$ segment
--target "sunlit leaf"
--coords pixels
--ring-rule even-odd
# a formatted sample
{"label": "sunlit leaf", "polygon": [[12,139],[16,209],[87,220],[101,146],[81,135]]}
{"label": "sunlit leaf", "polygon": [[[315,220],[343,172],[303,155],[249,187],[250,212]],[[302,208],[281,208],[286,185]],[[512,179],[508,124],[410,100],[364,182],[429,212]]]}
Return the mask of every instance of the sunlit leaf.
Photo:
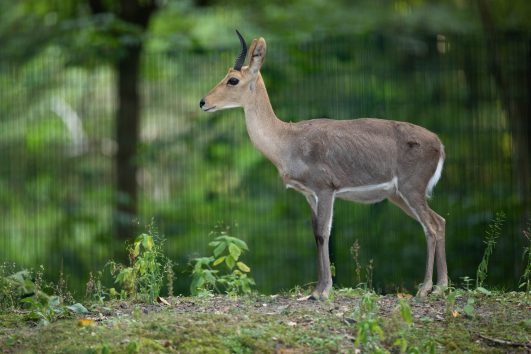
{"label": "sunlit leaf", "polygon": [[229,245],[229,252],[232,257],[234,260],[238,260],[238,259],[241,254],[241,250],[236,244],[232,243],[230,244]]}
{"label": "sunlit leaf", "polygon": [[225,261],[226,256],[221,256],[223,257],[220,257],[214,261],[213,266],[216,266],[220,264],[224,261]]}
{"label": "sunlit leaf", "polygon": [[233,269],[235,265],[235,260],[232,256],[228,256],[225,258],[225,262],[229,269]]}
{"label": "sunlit leaf", "polygon": [[242,262],[237,262],[236,264],[239,269],[243,272],[250,272],[251,269],[244,263]]}

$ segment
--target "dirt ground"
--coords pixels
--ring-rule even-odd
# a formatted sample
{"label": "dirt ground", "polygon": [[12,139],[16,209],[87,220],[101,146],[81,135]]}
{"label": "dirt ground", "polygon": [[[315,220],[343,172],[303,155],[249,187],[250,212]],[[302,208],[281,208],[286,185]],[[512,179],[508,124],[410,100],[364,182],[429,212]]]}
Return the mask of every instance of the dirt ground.
{"label": "dirt ground", "polygon": [[[260,295],[230,297],[221,295],[198,297],[171,297],[164,303],[150,305],[121,301],[93,307],[90,314],[77,318],[63,319],[45,326],[40,326],[24,321],[24,313],[3,314],[0,318],[0,348],[3,353],[28,352],[76,352],[99,353],[117,352],[238,353],[287,353],[370,352],[369,345],[355,345],[360,325],[359,307],[362,294],[351,290],[338,290],[329,301],[301,300],[302,294]],[[406,339],[409,349],[416,348],[421,352],[504,352],[531,353],[531,305],[522,293],[501,293],[488,296],[475,293],[462,293],[453,303],[444,297],[433,297],[421,301],[404,294],[377,296],[377,321],[384,333],[374,341],[384,350],[400,352],[395,339],[402,337]],[[410,304],[413,323],[410,327],[400,318],[399,309],[400,297]],[[473,310],[468,316],[462,308],[473,298]]]}

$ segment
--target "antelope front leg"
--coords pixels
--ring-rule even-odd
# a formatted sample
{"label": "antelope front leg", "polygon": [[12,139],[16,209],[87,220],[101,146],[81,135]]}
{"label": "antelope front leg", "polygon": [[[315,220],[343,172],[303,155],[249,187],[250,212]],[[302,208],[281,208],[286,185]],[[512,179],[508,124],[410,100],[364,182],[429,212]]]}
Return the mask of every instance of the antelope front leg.
{"label": "antelope front leg", "polygon": [[333,208],[334,198],[333,193],[318,196],[316,210],[312,210],[312,225],[317,248],[317,256],[318,282],[316,287],[310,298],[322,300],[328,298],[332,285],[332,280],[329,257],[329,240],[332,221]]}

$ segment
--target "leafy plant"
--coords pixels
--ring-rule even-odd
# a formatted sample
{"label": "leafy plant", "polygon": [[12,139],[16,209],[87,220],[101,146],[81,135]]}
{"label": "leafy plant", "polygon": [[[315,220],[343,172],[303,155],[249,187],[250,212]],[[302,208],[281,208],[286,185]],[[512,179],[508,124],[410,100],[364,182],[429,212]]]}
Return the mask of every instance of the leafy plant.
{"label": "leafy plant", "polygon": [[[446,298],[446,315],[448,318],[457,317],[461,316],[462,313],[469,317],[473,317],[475,312],[475,299],[472,295],[476,292],[467,290],[449,288],[449,292]],[[467,299],[463,307],[457,306],[457,299],[461,298],[466,295]]]}
{"label": "leafy plant", "polygon": [[503,212],[498,212],[495,218],[489,225],[486,232],[486,236],[484,242],[486,246],[482,259],[479,265],[477,270],[476,283],[476,288],[482,287],[488,273],[488,263],[491,255],[495,247],[497,240],[500,236],[502,227],[505,219],[505,216]]}
{"label": "leafy plant", "polygon": [[40,324],[46,325],[60,318],[66,317],[71,314],[85,314],[89,312],[82,304],[78,303],[71,305],[65,305],[61,297],[56,295],[52,296],[38,298],[34,297],[29,297],[21,300],[21,302],[28,305],[30,311],[28,315],[28,319],[39,321]]}
{"label": "leafy plant", "polygon": [[16,308],[22,298],[35,293],[35,285],[31,278],[31,272],[27,270],[15,271],[17,265],[4,263],[0,267],[0,311],[10,310]]}
{"label": "leafy plant", "polygon": [[[151,234],[143,233],[137,237],[133,244],[128,249],[130,262],[130,266],[126,267],[118,263],[111,262],[111,272],[115,277],[115,282],[121,286],[122,290],[119,295],[122,297],[133,297],[151,303],[155,303],[157,298],[160,294],[164,279],[165,271],[165,266],[169,261],[162,251],[163,240],[155,232],[155,236]],[[166,275],[168,276],[167,271],[166,267]]]}
{"label": "leafy plant", "polygon": [[376,300],[377,297],[371,292],[366,292],[361,299],[357,317],[358,319],[356,326],[356,334],[355,346],[362,349],[363,352],[378,353],[388,353],[381,345],[381,342],[384,338],[384,333],[378,322],[377,314],[378,310],[378,306]]}
{"label": "leafy plant", "polygon": [[[79,314],[89,312],[82,304],[78,303],[67,305],[64,303],[73,302],[72,297],[68,291],[63,276],[60,276],[60,281],[57,285],[50,283],[46,283],[43,278],[43,266],[35,273],[26,269],[15,271],[16,267],[14,264],[3,264],[0,268],[0,310],[8,310],[16,308],[25,308],[29,311],[27,317],[28,319],[37,321],[45,325],[60,318],[68,316],[75,313]],[[57,295],[48,295],[54,291],[58,291]]]}
{"label": "leafy plant", "polygon": [[[223,291],[231,295],[244,294],[250,293],[255,283],[253,279],[247,275],[252,269],[239,259],[245,251],[248,251],[248,246],[243,240],[229,235],[227,228],[220,231],[214,231],[210,234],[216,236],[209,245],[212,249],[213,256],[207,257],[201,257],[193,259],[192,282],[190,288],[191,294],[195,296],[205,292],[209,292],[213,291],[219,293]],[[219,266],[224,267],[225,271],[223,275],[219,269],[214,269]]]}
{"label": "leafy plant", "polygon": [[400,349],[400,353],[404,353],[408,352],[408,342],[406,338],[407,334],[408,334],[410,329],[413,324],[413,319],[411,311],[411,308],[408,303],[405,299],[399,299],[399,310],[400,316],[403,321],[405,325],[399,332],[399,337],[394,341],[393,345],[398,347]]}

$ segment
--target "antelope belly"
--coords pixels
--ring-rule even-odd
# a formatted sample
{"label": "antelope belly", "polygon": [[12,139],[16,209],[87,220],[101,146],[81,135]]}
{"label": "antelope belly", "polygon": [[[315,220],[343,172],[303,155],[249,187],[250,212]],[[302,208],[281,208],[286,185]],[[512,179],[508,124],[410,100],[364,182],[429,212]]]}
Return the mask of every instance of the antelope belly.
{"label": "antelope belly", "polygon": [[336,197],[342,199],[362,203],[375,203],[383,200],[387,198],[395,192],[396,188],[396,182],[397,180],[395,176],[391,181],[383,183],[378,184],[361,186],[353,187],[347,187],[339,189],[336,193]]}

